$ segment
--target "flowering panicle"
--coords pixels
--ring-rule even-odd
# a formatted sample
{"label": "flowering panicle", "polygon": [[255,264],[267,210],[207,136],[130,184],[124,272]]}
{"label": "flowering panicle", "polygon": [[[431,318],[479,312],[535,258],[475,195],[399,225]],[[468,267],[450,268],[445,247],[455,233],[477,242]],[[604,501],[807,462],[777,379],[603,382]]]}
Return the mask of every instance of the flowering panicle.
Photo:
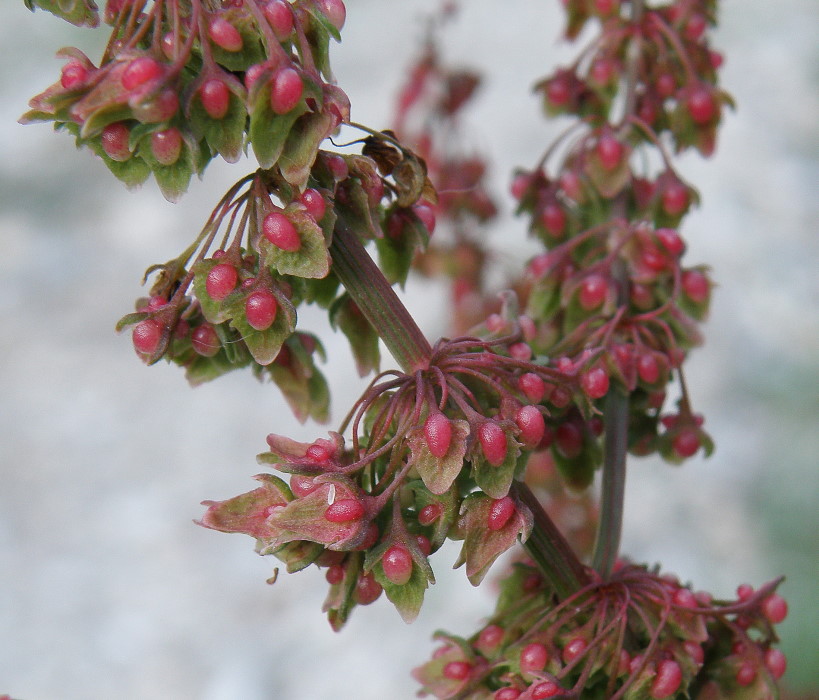
{"label": "flowering panicle", "polygon": [[413,672],[425,692],[440,698],[469,698],[473,700],[539,700],[543,698],[586,698],[604,700],[689,697],[704,700],[723,698],[775,698],[777,681],[785,671],[785,658],[773,645],[778,640],[773,627],[788,613],[786,603],[775,591],[778,579],[754,591],[746,585],[739,588],[737,601],[718,601],[681,583],[674,577],[621,561],[608,581],[596,580],[559,603],[540,572],[529,562],[516,563],[503,581],[496,611],[481,630],[467,640],[438,632],[436,638],[442,643],[431,660]]}
{"label": "flowering panicle", "polygon": [[[413,209],[413,202],[424,193],[425,180],[422,176],[419,190],[407,190],[408,171],[388,168],[367,155],[345,154],[315,149],[308,178],[302,190],[288,181],[279,167],[260,169],[237,182],[221,200],[195,241],[176,259],[150,267],[145,276],[156,275],[149,298],[137,301],[137,311],[119,320],[118,331],[130,326],[136,352],[149,364],[164,358],[185,367],[190,381],[195,385],[236,368],[251,366],[258,376],[270,376],[278,384],[299,416],[327,419],[327,385],[312,360],[315,350],[324,355],[319,341],[310,334],[296,332],[298,305],[311,302],[326,308],[331,322],[348,336],[362,376],[379,367],[378,334],[348,292],[339,289],[339,277],[331,260],[336,227],[352,231],[361,244],[384,239],[383,229],[397,215],[406,222],[399,237],[405,259],[410,260],[416,248],[425,244],[430,233]],[[376,141],[396,159],[423,175],[423,163],[410,151],[397,146],[388,134],[368,136],[369,151]],[[412,203],[402,206],[402,197]]]}
{"label": "flowering panicle", "polygon": [[[175,200],[186,190],[193,173],[200,175],[216,154],[233,163],[249,144],[263,169],[282,162],[281,173],[287,182],[300,189],[306,184],[317,146],[349,117],[349,99],[333,82],[328,53],[330,39],[339,39],[346,12],[342,0],[253,0],[219,3],[194,0],[108,0],[103,19],[112,26],[111,38],[98,66],[76,48],[64,49],[58,54],[67,61],[57,82],[32,100],[22,122],[49,121],[75,135],[78,145],[90,147],[118,178],[130,186],[139,185],[152,173],[167,199]],[[97,22],[92,3],[36,3],[48,9],[70,7],[69,18]]]}
{"label": "flowering panicle", "polygon": [[[772,625],[784,618],[784,602],[774,591],[777,581],[752,594],[741,591],[739,602],[717,602],[647,568],[617,563],[626,449],[640,456],[656,451],[675,464],[701,450],[708,456],[714,446],[691,407],[681,368],[688,351],[702,341],[698,325],[706,316],[712,286],[705,266],[683,266],[685,244],[679,230],[684,216],[699,200],[697,192],[676,171],[669,152],[695,147],[704,155],[712,154],[723,107],[732,103],[715,82],[721,57],[709,48],[705,31],[714,20],[714,2],[676,2],[650,8],[646,2],[567,1],[570,39],[594,16],[601,31],[572,66],[558,70],[535,86],[549,115],[575,115],[580,119],[549,147],[534,169],[518,171],[511,186],[520,213],[530,218],[529,230],[548,250],[532,259],[522,280],[513,281],[530,325],[525,351],[548,366],[572,374],[593,410],[589,410],[570,395],[552,399],[543,438],[530,460],[529,480],[554,464],[569,484],[578,489],[590,484],[596,467],[603,466],[602,502],[592,562],[569,594],[555,587],[543,562],[520,564],[504,583],[497,611],[483,630],[468,640],[440,634],[445,643],[414,675],[424,691],[437,697],[504,700],[556,697],[610,698],[731,697],[773,697],[785,666]],[[683,393],[675,411],[664,409],[666,386],[676,376]],[[535,402],[543,396],[538,378],[520,377],[521,387]],[[590,547],[582,526],[574,533],[581,551]],[[580,510],[586,524],[596,514]]]}
{"label": "flowering panicle", "polygon": [[676,171],[663,139],[679,151],[693,145],[706,155],[712,153],[722,109],[731,99],[715,84],[719,57],[708,46],[705,30],[714,19],[713,2],[672,3],[655,8],[639,3],[568,2],[569,36],[575,36],[590,16],[599,18],[601,31],[576,63],[537,83],[548,114],[574,114],[582,118],[551,146],[533,171],[520,171],[511,186],[521,212],[531,217],[530,230],[549,250],[531,260],[525,285],[527,312],[538,324],[533,346],[536,353],[558,355],[580,367],[582,385],[592,398],[602,398],[611,387],[630,396],[629,447],[637,454],[658,451],[675,463],[702,449],[708,455],[714,447],[701,427],[702,418],[692,412],[685,386],[677,412],[662,415],[666,384],[680,371],[687,351],[701,342],[698,323],[706,316],[711,286],[705,267],[682,265],[685,243],[678,229],[685,214],[699,197]]}
{"label": "flowering panicle", "polygon": [[[532,529],[532,514],[512,490],[513,481],[522,475],[528,452],[539,447],[545,433],[545,407],[531,403],[520,387],[520,376],[528,375],[570,394],[578,390],[572,375],[516,358],[509,352],[521,333],[489,339],[466,337],[440,341],[433,349],[427,365],[412,372],[387,371],[376,376],[348,416],[340,432],[306,445],[275,434],[268,437],[269,451],[259,456],[259,461],[291,475],[289,489],[278,479],[266,479],[264,487],[227,501],[211,503],[201,523],[215,529],[249,534],[258,540],[260,552],[275,554],[293,568],[291,542],[319,544],[309,548],[317,566],[340,566],[347,573],[336,582],[336,574],[327,574],[332,586],[343,586],[331,592],[327,606],[333,626],[341,626],[356,599],[355,581],[372,574],[407,621],[417,616],[426,586],[435,581],[427,559],[447,537],[464,541],[460,560],[471,582],[477,586],[494,560]],[[348,426],[352,434],[349,443],[341,436]]]}

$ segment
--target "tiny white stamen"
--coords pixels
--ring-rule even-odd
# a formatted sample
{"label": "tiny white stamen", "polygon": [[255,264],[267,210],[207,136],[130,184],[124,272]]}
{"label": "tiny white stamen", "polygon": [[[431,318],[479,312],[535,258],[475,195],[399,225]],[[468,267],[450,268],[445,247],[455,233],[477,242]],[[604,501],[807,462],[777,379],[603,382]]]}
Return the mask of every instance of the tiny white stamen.
{"label": "tiny white stamen", "polygon": [[331,484],[329,489],[328,492],[327,499],[328,505],[332,505],[334,503],[335,497],[335,485]]}

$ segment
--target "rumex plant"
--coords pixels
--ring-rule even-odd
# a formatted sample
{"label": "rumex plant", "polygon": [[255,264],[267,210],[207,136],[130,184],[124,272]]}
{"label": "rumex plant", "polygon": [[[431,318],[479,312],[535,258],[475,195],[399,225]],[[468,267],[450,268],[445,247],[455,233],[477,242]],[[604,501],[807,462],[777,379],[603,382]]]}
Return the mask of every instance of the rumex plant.
{"label": "rumex plant", "polygon": [[[440,698],[768,698],[786,669],[774,628],[788,614],[776,580],[757,588],[741,585],[736,600],[717,600],[659,569],[629,562],[619,552],[627,455],[658,453],[672,464],[714,449],[683,379],[686,354],[699,343],[712,285],[706,266],[684,263],[683,217],[700,199],[675,166],[674,155],[691,148],[710,156],[729,97],[716,83],[721,57],[708,46],[708,29],[716,22],[716,1],[564,0],[570,40],[593,22],[597,32],[575,62],[535,83],[547,114],[569,116],[572,125],[511,181],[518,213],[543,248],[499,295],[489,288],[484,234],[498,210],[484,183],[486,163],[481,155],[458,153],[451,137],[480,80],[478,74],[445,66],[436,47],[443,26],[455,12],[451,2],[431,20],[426,42],[400,94],[393,130],[379,130],[351,121],[349,100],[333,78],[328,45],[339,38],[347,10],[341,0],[109,0],[101,14],[112,34],[98,66],[76,49],[64,49],[60,80],[33,99],[23,122],[50,121],[96,153],[118,178],[133,187],[153,175],[167,199],[177,199],[216,155],[232,163],[251,153],[260,166],[228,189],[188,248],[175,259],[149,267],[150,291],[117,326],[129,330],[137,355],[150,365],[162,359],[182,366],[193,385],[245,366],[278,385],[297,417],[329,420],[329,392],[315,360],[324,354],[320,338],[297,325],[301,304],[318,304],[349,340],[361,376],[376,374],[336,430],[307,444],[273,433],[258,461],[276,472],[256,475],[259,487],[231,499],[205,502],[202,526],[253,536],[259,553],[281,559],[289,572],[319,568],[330,587],[323,607],[334,630],[342,627],[356,606],[374,603],[383,593],[408,623],[416,617],[435,574],[430,560],[447,539],[463,542],[459,559],[471,584],[479,585],[499,556],[523,542],[506,566],[495,611],[480,631],[466,638],[438,632],[441,647],[413,674],[425,692]],[[429,343],[393,289],[412,271],[451,278],[453,336]],[[26,0],[78,24],[98,25],[94,2]],[[558,526],[567,488],[578,493],[583,519],[570,530]],[[380,372],[379,341],[383,341],[399,366]],[[589,493],[596,472],[602,471],[599,513]],[[665,392],[674,381],[681,397],[669,408]],[[336,143],[341,128],[360,134],[349,144]]]}

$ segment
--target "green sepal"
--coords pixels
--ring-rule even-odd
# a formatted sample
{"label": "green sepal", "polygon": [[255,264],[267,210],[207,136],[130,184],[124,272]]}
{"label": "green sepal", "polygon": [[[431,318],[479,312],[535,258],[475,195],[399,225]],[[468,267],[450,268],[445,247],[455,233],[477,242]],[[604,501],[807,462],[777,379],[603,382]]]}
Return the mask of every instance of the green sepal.
{"label": "green sepal", "polygon": [[275,531],[275,535],[270,541],[270,546],[275,547],[296,540],[305,540],[321,544],[329,549],[342,551],[355,548],[360,540],[366,535],[368,521],[363,519],[340,523],[327,520],[324,515],[333,500],[356,499],[360,496],[360,491],[349,477],[338,475],[323,475],[315,478],[314,483],[320,482],[316,489],[310,493],[287,503],[284,508],[274,510],[268,517],[267,521]]}
{"label": "green sepal", "polygon": [[397,283],[403,288],[406,282],[417,249],[425,249],[429,240],[429,232],[417,216],[411,210],[409,215],[402,217],[402,227],[400,236],[396,238],[389,235],[376,239],[376,246],[379,257],[379,266],[387,279],[393,284]]}
{"label": "green sepal", "polygon": [[[165,199],[172,203],[177,202],[187,190],[189,183],[194,172],[198,172],[197,162],[198,150],[183,137],[181,151],[177,160],[172,165],[165,165],[156,160],[152,152],[150,135],[146,134],[140,139],[136,154],[143,159],[150,168]],[[150,125],[150,132],[156,131],[155,125]],[[136,127],[133,131],[137,131],[140,127]],[[132,131],[132,139],[134,135]]]}
{"label": "green sepal", "polygon": [[708,316],[710,304],[712,288],[710,284],[710,278],[708,275],[709,268],[704,265],[700,265],[693,268],[687,268],[687,270],[695,270],[705,274],[709,281],[709,291],[708,298],[701,302],[696,302],[689,298],[684,292],[680,292],[675,301],[677,305],[685,314],[698,321],[704,321]]}
{"label": "green sepal", "polygon": [[[64,127],[69,118],[66,110],[61,114],[58,110],[50,111],[46,111],[39,109],[32,109],[27,111],[18,119],[18,123],[22,125],[27,125],[39,122],[54,122],[54,129],[57,131]],[[73,103],[73,99],[69,97],[66,101],[64,110]]]}
{"label": "green sepal", "polygon": [[630,149],[624,145],[624,151],[620,162],[615,168],[608,170],[604,168],[595,148],[586,154],[586,162],[585,171],[594,186],[601,196],[608,199],[613,199],[627,186],[631,179],[631,171],[629,163],[629,157]]}
{"label": "green sepal", "polygon": [[491,498],[497,499],[506,496],[520,465],[525,466],[526,458],[521,459],[521,445],[516,439],[511,429],[503,426],[507,441],[507,448],[504,460],[500,465],[494,466],[488,462],[484,456],[478,440],[474,441],[468,458],[472,465],[472,476],[480,489]]}
{"label": "green sepal", "polygon": [[708,668],[706,673],[708,678],[697,695],[695,700],[777,700],[780,696],[778,685],[763,664],[758,665],[756,675],[751,683],[745,686],[740,686],[735,679],[744,660],[742,656],[733,654],[722,659],[716,664],[708,664]]}
{"label": "green sepal", "polygon": [[279,159],[288,136],[295,122],[307,109],[304,99],[289,112],[282,115],[274,113],[270,104],[271,87],[270,82],[271,75],[267,72],[263,72],[258,78],[250,91],[249,102],[251,106],[250,115],[249,137],[255,155],[262,169],[270,169]]}
{"label": "green sepal", "polygon": [[[394,537],[393,532],[394,521],[390,521],[380,543],[365,554],[364,571],[372,573],[376,580],[383,588],[388,598],[395,606],[404,621],[410,623],[415,620],[423,604],[424,592],[429,585],[435,583],[434,574],[427,558],[420,549],[414,538]],[[390,580],[383,571],[382,560],[387,551],[395,544],[399,544],[407,549],[412,559],[412,567],[409,580],[401,585]]]}
{"label": "green sepal", "polygon": [[676,150],[679,152],[693,145],[705,158],[713,154],[718,128],[722,118],[722,105],[734,110],[735,104],[731,96],[724,90],[716,89],[713,96],[717,103],[719,109],[714,119],[705,124],[698,124],[693,121],[685,100],[678,100],[676,108],[672,111],[669,118],[670,128],[675,141]]}
{"label": "green sepal", "polygon": [[585,3],[567,3],[566,10],[568,14],[567,21],[567,26],[565,32],[565,37],[570,40],[576,39],[585,25],[589,17],[589,14]]}
{"label": "green sepal", "polygon": [[55,15],[76,26],[93,28],[99,26],[99,18],[97,5],[91,0],[23,0],[27,8],[33,12],[38,7]]}
{"label": "green sepal", "polygon": [[529,536],[533,526],[533,515],[521,502],[516,502],[516,511],[499,530],[490,530],[488,526],[489,515],[494,500],[485,494],[473,493],[464,499],[459,520],[459,527],[465,534],[463,547],[455,564],[455,568],[465,564],[467,577],[473,586],[478,586],[496,559],[516,543],[519,536],[524,540]]}
{"label": "green sepal", "polygon": [[[324,75],[327,80],[333,80],[329,57],[329,43],[331,37],[337,41],[341,41],[340,32],[318,8],[309,5],[305,6],[309,19],[305,32],[310,48],[310,55],[318,70]],[[299,53],[303,63],[304,57],[300,49]]]}
{"label": "green sepal", "polygon": [[126,104],[120,104],[115,103],[101,107],[94,111],[82,125],[79,134],[84,139],[91,139],[99,136],[106,126],[114,123],[133,119],[133,114],[131,108]]}
{"label": "green sepal", "polygon": [[321,228],[325,238],[326,245],[329,247],[332,243],[334,230],[337,219],[338,218],[334,207],[327,206],[324,216],[318,223]]}
{"label": "green sepal", "polygon": [[523,613],[522,606],[524,599],[528,597],[527,606],[542,610],[543,604],[542,591],[527,591],[526,584],[536,570],[531,565],[518,562],[514,562],[510,573],[501,580],[495,610],[495,617],[503,617],[503,613],[509,610],[515,610],[517,615]]}
{"label": "green sepal", "polygon": [[190,346],[184,353],[173,357],[173,361],[185,367],[185,376],[189,383],[194,387],[217,378],[233,370],[249,365],[251,361],[250,355],[245,352],[245,358],[241,361],[230,361],[224,347],[215,355],[211,357],[202,356],[195,352]]}
{"label": "green sepal", "polygon": [[473,674],[468,674],[463,678],[450,678],[444,674],[445,667],[452,662],[467,662],[472,666],[476,655],[467,641],[439,631],[435,633],[434,640],[446,642],[445,651],[439,652],[430,660],[413,670],[411,675],[422,686],[421,693],[432,695],[437,698],[461,698],[473,700],[473,696],[463,694],[467,687],[472,684],[477,684],[478,680]]}
{"label": "green sepal", "polygon": [[256,549],[261,555],[272,554],[286,565],[286,569],[288,573],[294,573],[302,570],[308,567],[318,559],[325,550],[323,546],[317,543],[306,541],[292,541],[269,552],[267,547],[263,545]]}
{"label": "green sepal", "polygon": [[695,320],[672,307],[669,314],[664,317],[673,334],[676,341],[678,349],[687,350],[701,345],[703,341],[702,335],[699,324]]}
{"label": "green sepal", "polygon": [[[122,85],[122,75],[127,69],[134,54],[124,54],[117,58],[116,62],[107,66],[102,78],[79,100],[71,108],[71,119],[78,124],[82,125],[80,133],[84,139],[98,134],[100,129],[106,125],[106,115],[113,110],[128,108],[129,91]],[[94,117],[98,112],[102,112],[100,116]]]}
{"label": "green sepal", "polygon": [[416,512],[420,512],[426,505],[437,504],[442,507],[442,512],[438,519],[430,525],[431,531],[428,538],[434,551],[438,549],[451,534],[450,530],[456,522],[459,512],[461,501],[457,489],[450,489],[439,495],[432,494],[420,480],[409,482],[407,486],[414,492]]}
{"label": "green sepal", "polygon": [[[227,296],[221,300],[215,300],[208,294],[206,285],[208,275],[213,268],[220,264],[225,264],[225,260],[209,258],[195,263],[191,268],[194,273],[193,288],[200,305],[203,314],[207,321],[215,325],[220,324],[231,319],[236,310],[235,304],[237,300],[244,299],[245,295],[240,284]],[[241,313],[245,312],[242,306]]]}
{"label": "green sepal", "polygon": [[281,478],[268,474],[261,474],[253,477],[263,485],[251,491],[223,501],[206,501],[202,504],[209,507],[198,524],[223,532],[248,534],[260,540],[264,540],[275,535],[275,530],[270,524],[270,515],[271,509],[284,506],[294,498],[288,485]]}
{"label": "green sepal", "polygon": [[602,448],[597,440],[592,436],[588,430],[584,430],[582,450],[578,456],[570,458],[566,457],[558,450],[553,448],[552,452],[558,470],[571,488],[578,491],[586,489],[592,483],[595,471],[602,463]]}
{"label": "green sepal", "polygon": [[595,317],[593,321],[583,326],[585,335],[603,325],[606,320],[612,316],[616,308],[614,292],[610,289],[601,305],[590,310],[584,309],[579,301],[580,284],[566,290],[565,288],[559,300],[559,304],[564,310],[562,320],[563,336],[567,337],[583,323]]}
{"label": "green sepal", "polygon": [[450,421],[452,432],[449,448],[446,454],[440,458],[436,457],[430,452],[426,439],[423,426],[416,427],[409,431],[406,439],[411,451],[411,459],[414,468],[418,473],[427,489],[435,495],[445,494],[456,480],[462,471],[467,449],[467,439],[470,433],[469,422],[460,419]]}
{"label": "green sepal", "polygon": [[138,323],[152,315],[148,312],[133,312],[122,317],[117,323],[115,327],[116,332],[120,332],[127,327]]}
{"label": "green sepal", "polygon": [[226,299],[226,312],[230,318],[230,324],[239,334],[256,362],[261,365],[268,365],[274,361],[286,339],[296,330],[297,316],[295,308],[287,297],[278,288],[272,288],[272,292],[278,305],[276,316],[270,327],[263,330],[257,330],[248,323],[245,311],[245,305],[247,298],[254,290],[248,290],[243,296],[230,295]]}
{"label": "green sepal", "polygon": [[399,585],[394,583],[387,578],[380,563],[375,566],[372,571],[377,582],[382,586],[387,597],[397,610],[406,624],[412,623],[417,617],[423,604],[425,591],[429,584],[428,576],[418,565],[414,560],[410,578],[406,583]]}
{"label": "green sepal", "polygon": [[141,157],[135,154],[125,161],[116,161],[112,159],[105,153],[100,139],[96,138],[88,140],[82,139],[79,135],[79,126],[71,121],[60,125],[55,125],[55,129],[64,128],[75,136],[77,147],[88,146],[95,154],[99,156],[114,176],[121,181],[130,189],[140,186],[147,180],[151,173],[151,168]]}
{"label": "green sepal", "polygon": [[353,301],[349,294],[345,292],[335,300],[329,310],[329,317],[331,325],[344,333],[350,344],[356,363],[359,376],[365,376],[371,372],[378,370],[380,358],[379,345],[379,337],[374,328]]}
{"label": "green sepal", "polygon": [[331,261],[323,231],[302,206],[295,204],[290,204],[284,209],[284,213],[297,230],[301,243],[300,249],[293,251],[286,251],[273,244],[263,236],[259,238],[258,247],[264,264],[282,275],[318,279],[326,277],[329,273]]}
{"label": "green sepal", "polygon": [[[57,81],[40,93],[30,99],[28,105],[31,109],[21,116],[18,122],[24,125],[37,121],[71,122],[71,109],[74,104],[83,98],[87,91],[87,86],[82,85],[74,89],[67,89],[62,86],[61,81]],[[56,58],[77,61],[87,68],[91,73],[96,67],[85,54],[78,49],[71,47],[60,49],[56,54]],[[79,124],[74,122],[75,126],[79,128]],[[56,129],[58,124],[54,124]]]}
{"label": "green sepal", "polygon": [[623,700],[652,700],[650,692],[654,679],[656,673],[646,670],[644,670],[637,679],[628,689],[623,697]]}
{"label": "green sepal", "polygon": [[327,276],[318,279],[288,276],[284,279],[290,284],[293,291],[293,301],[297,305],[302,302],[318,304],[322,308],[328,309],[336,299],[340,282],[331,269]]}
{"label": "green sepal", "polygon": [[250,356],[240,334],[226,324],[215,324],[214,329],[219,339],[222,349],[227,359],[231,364],[238,365],[245,363],[249,360]]}
{"label": "green sepal", "polygon": [[705,617],[701,614],[697,614],[695,610],[689,612],[686,608],[672,607],[669,615],[667,621],[668,628],[678,639],[700,643],[704,643],[708,638],[708,631],[706,626]]}
{"label": "green sepal", "polygon": [[340,584],[332,584],[321,610],[327,613],[328,620],[333,630],[337,632],[343,627],[356,604],[354,598],[355,591],[362,565],[362,554],[358,552],[351,552],[345,558],[342,564],[344,571],[344,577]]}
{"label": "green sepal", "polygon": [[288,348],[289,358],[286,363],[274,362],[267,366],[267,371],[283,394],[296,418],[303,423],[309,418],[324,424],[329,418],[330,393],[326,380],[314,363],[311,355],[297,342],[289,342],[284,346]]}
{"label": "green sepal", "polygon": [[103,154],[102,158],[105,164],[113,175],[130,189],[136,188],[144,183],[149,177],[151,173],[151,168],[143,159],[137,156],[133,156],[126,161],[121,162],[112,160],[108,156]]}
{"label": "green sepal", "polygon": [[220,13],[220,17],[226,20],[237,29],[242,38],[242,48],[238,51],[227,51],[214,42],[209,42],[210,51],[217,63],[231,71],[244,71],[252,65],[263,62],[266,58],[266,53],[261,40],[261,34],[252,15],[242,8],[242,10],[231,8]]}
{"label": "green sepal", "polygon": [[711,457],[715,448],[715,443],[709,434],[691,422],[674,426],[658,436],[656,443],[658,451],[663,459],[670,464],[677,465],[681,464],[691,457],[682,456],[677,453],[673,446],[674,438],[683,430],[691,430],[696,432],[699,442],[699,449],[701,449],[704,457]]}
{"label": "green sepal", "polygon": [[336,210],[342,222],[357,233],[358,237],[363,240],[383,238],[383,232],[380,225],[379,207],[371,207],[368,195],[363,183],[368,183],[372,187],[377,187],[375,180],[380,180],[375,162],[368,157],[356,155],[345,156],[349,171],[349,178],[343,183],[344,193],[344,200],[336,199]]}
{"label": "green sepal", "polygon": [[561,283],[559,275],[554,273],[558,265],[552,265],[544,271],[542,275],[535,281],[530,292],[526,308],[528,314],[542,322],[550,321],[560,310],[561,296]]}
{"label": "green sepal", "polygon": [[279,158],[279,169],[285,180],[297,188],[302,189],[306,186],[321,143],[331,134],[335,127],[335,119],[333,115],[323,112],[314,112],[302,115],[293,125],[288,134]]}
{"label": "green sepal", "polygon": [[199,99],[192,100],[190,107],[190,128],[198,138],[204,140],[211,149],[221,155],[224,160],[230,163],[235,163],[240,159],[243,149],[244,135],[247,119],[247,112],[244,101],[231,91],[230,93],[228,109],[225,115],[220,119],[214,119],[207,112]]}

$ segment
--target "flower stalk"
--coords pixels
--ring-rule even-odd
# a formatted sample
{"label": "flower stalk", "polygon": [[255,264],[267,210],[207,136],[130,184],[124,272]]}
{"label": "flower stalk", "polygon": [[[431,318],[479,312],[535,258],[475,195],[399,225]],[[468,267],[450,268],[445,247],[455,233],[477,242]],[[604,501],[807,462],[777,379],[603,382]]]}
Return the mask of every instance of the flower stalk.
{"label": "flower stalk", "polygon": [[604,413],[605,418],[604,451],[600,503],[600,513],[592,562],[592,566],[605,581],[610,577],[618,557],[622,526],[625,490],[629,408],[629,399],[625,393],[616,389],[611,389],[606,397]]}
{"label": "flower stalk", "polygon": [[351,297],[385,344],[402,369],[410,375],[420,369],[426,369],[432,354],[432,348],[426,338],[381,271],[371,258],[358,238],[343,222],[338,221],[334,230],[333,240],[329,249],[334,271]]}
{"label": "flower stalk", "polygon": [[523,482],[515,481],[511,491],[533,512],[534,522],[531,533],[523,545],[553,589],[559,600],[564,600],[575,594],[591,582],[591,577],[555,524],[545,511],[541,503],[528,486]]}

